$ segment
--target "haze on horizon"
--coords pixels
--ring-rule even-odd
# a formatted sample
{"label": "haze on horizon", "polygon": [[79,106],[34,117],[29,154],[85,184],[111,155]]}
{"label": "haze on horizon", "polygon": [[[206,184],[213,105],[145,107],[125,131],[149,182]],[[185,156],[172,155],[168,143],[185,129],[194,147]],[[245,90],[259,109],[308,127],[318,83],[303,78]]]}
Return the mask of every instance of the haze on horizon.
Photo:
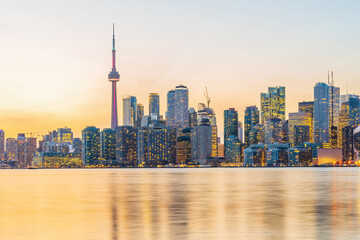
{"label": "haze on horizon", "polygon": [[223,134],[223,110],[233,107],[239,111],[239,119],[243,121],[245,106],[259,105],[260,92],[266,92],[269,86],[286,86],[286,113],[297,111],[297,102],[313,99],[313,88],[316,82],[326,82],[328,69],[334,71],[335,85],[341,87],[341,94],[346,93],[347,85],[350,93],[360,94],[358,66],[360,62],[360,34],[358,30],[360,23],[360,1],[264,1],[156,1],[64,1],[26,0],[12,1],[3,1],[0,11],[0,78],[2,89],[0,96],[0,129],[4,130],[7,137],[15,137],[20,132],[33,132],[38,135],[63,126],[71,127],[77,137],[85,126],[93,125],[102,128],[110,127],[111,85],[107,79],[111,64],[112,22],[116,27],[117,69],[121,76],[118,85],[119,122],[122,122],[122,96],[133,95],[145,106],[145,113],[148,113],[148,93],[160,92],[161,114],[166,112],[166,92],[179,84],[185,84],[189,89],[190,107],[197,109],[197,104],[205,101],[203,93],[207,86],[220,129],[219,136]]}

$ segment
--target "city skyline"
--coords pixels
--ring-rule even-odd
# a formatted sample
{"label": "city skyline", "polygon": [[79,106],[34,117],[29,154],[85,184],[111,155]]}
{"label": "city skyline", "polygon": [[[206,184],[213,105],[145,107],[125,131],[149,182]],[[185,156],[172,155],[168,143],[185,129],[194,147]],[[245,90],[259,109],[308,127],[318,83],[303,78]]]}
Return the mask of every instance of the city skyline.
{"label": "city skyline", "polygon": [[[123,80],[118,85],[118,96],[133,95],[148,110],[148,93],[158,92],[160,96],[160,115],[166,115],[166,93],[176,85],[183,84],[189,88],[189,107],[196,107],[199,102],[205,102],[203,95],[206,85],[212,100],[211,106],[215,111],[220,126],[218,135],[223,136],[223,110],[234,107],[239,113],[239,118],[243,121],[245,107],[255,105],[260,108],[259,93],[266,92],[268,86],[285,86],[287,91],[286,106],[286,119],[289,112],[296,112],[298,102],[313,100],[312,89],[317,82],[327,82],[327,70],[334,70],[335,84],[344,91],[349,85],[349,92],[359,94],[360,90],[356,82],[359,78],[356,63],[360,61],[356,53],[359,36],[352,31],[359,21],[354,17],[359,4],[355,2],[338,6],[324,5],[325,1],[313,3],[311,9],[306,9],[306,4],[292,3],[264,4],[268,11],[264,16],[255,3],[235,3],[227,0],[226,4],[234,9],[216,9],[224,4],[211,2],[206,5],[190,3],[193,8],[189,10],[194,26],[186,28],[185,10],[189,3],[185,2],[177,5],[163,5],[163,9],[159,9],[159,3],[149,6],[144,2],[141,9],[129,3],[122,8],[125,14],[113,19],[100,15],[98,19],[91,20],[91,14],[111,4],[107,2],[101,5],[93,4],[84,9],[85,20],[72,22],[80,5],[76,5],[62,23],[57,20],[58,13],[48,17],[48,24],[41,21],[45,14],[34,8],[31,17],[20,3],[6,3],[4,9],[8,10],[1,17],[4,23],[0,26],[4,33],[2,48],[3,57],[0,61],[3,70],[0,75],[5,90],[1,97],[1,109],[0,123],[7,137],[16,137],[19,132],[29,132],[45,134],[49,130],[64,126],[70,126],[78,138],[84,127],[93,125],[102,129],[110,127],[109,122],[111,93],[105,76],[108,72],[111,42],[109,41],[110,25],[113,21],[119,26],[117,47],[120,54],[118,61]],[[172,27],[155,17],[147,24],[140,16],[148,6],[147,16],[168,16],[181,31],[163,31]],[[65,10],[62,6],[35,1],[34,5],[50,9],[59,8],[59,13]],[[10,21],[12,13],[23,13],[16,23]],[[136,20],[131,29],[125,23],[126,18]],[[119,118],[122,119],[122,104],[118,101]],[[262,39],[263,34],[269,33],[270,29],[274,30],[270,37]],[[289,19],[288,23],[278,22],[283,18]],[[273,17],[269,23],[262,25],[269,17]],[[241,20],[248,20],[249,26],[244,25]],[[146,33],[147,41],[139,37]],[[137,9],[133,17],[128,13]],[[219,18],[214,18],[212,13],[218,13]],[[195,18],[200,9],[205,10]],[[306,20],[299,16],[310,16]],[[120,6],[115,4],[114,11]]]}

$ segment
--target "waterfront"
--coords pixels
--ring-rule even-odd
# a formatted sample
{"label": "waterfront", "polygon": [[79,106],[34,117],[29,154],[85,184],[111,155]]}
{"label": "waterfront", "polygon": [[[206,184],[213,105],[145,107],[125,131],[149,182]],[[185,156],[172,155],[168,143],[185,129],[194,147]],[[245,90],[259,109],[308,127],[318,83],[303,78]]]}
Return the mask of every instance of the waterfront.
{"label": "waterfront", "polygon": [[359,209],[359,168],[205,168],[203,169],[78,169],[0,170],[0,239],[14,239],[18,240],[37,239],[190,239],[342,239],[356,239],[360,238]]}

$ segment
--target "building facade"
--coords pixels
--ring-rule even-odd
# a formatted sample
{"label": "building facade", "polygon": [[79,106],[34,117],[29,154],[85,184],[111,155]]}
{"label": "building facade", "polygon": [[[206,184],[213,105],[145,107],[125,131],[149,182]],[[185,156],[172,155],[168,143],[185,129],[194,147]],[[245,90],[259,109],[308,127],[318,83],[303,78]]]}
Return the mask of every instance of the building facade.
{"label": "building facade", "polygon": [[87,166],[90,165],[97,165],[100,157],[100,129],[93,126],[89,126],[82,130],[82,160],[83,164]]}
{"label": "building facade", "polygon": [[123,98],[123,125],[126,126],[134,126],[136,122],[137,118],[137,101],[136,97],[132,96],[127,96]]}
{"label": "building facade", "polygon": [[285,119],[285,87],[278,86],[280,87],[269,87],[267,93],[261,93],[260,99],[261,105],[261,123],[264,124],[268,120],[266,119],[274,118],[278,118],[282,120],[283,122]]}

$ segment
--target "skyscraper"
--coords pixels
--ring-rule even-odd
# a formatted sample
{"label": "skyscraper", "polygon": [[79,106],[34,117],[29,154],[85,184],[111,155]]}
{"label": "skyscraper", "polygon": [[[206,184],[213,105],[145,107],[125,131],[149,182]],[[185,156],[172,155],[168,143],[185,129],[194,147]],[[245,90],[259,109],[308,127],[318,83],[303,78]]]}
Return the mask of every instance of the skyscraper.
{"label": "skyscraper", "polygon": [[339,87],[335,87],[333,81],[332,82],[329,86],[329,124],[330,128],[333,127],[339,128],[339,122],[340,102],[340,89]]}
{"label": "skyscraper", "polygon": [[317,83],[314,88],[314,142],[317,143],[328,143],[329,141],[329,125],[330,121],[329,116],[329,86],[325,83]]}
{"label": "skyscraper", "polygon": [[238,138],[242,144],[243,141],[243,125],[241,121],[239,121],[238,124]]}
{"label": "skyscraper", "polygon": [[136,120],[137,118],[136,122],[135,127],[139,127],[141,126],[141,122],[144,115],[144,106],[141,104],[137,104],[137,113]]}
{"label": "skyscraper", "polygon": [[344,127],[348,126],[357,127],[360,123],[360,101],[359,96],[354,95],[346,96],[343,95],[342,98],[341,110],[340,111],[339,117],[338,140],[338,146],[341,147],[343,146],[342,143],[343,138],[341,137],[343,136],[342,132]]}
{"label": "skyscraper", "polygon": [[81,138],[74,138],[73,140],[73,144],[74,152],[73,150],[74,157],[81,157],[82,153],[82,142]]}
{"label": "skyscraper", "polygon": [[241,143],[237,136],[231,135],[225,140],[225,153],[226,161],[232,163],[240,163],[241,159]]}
{"label": "skyscraper", "polygon": [[63,127],[65,128],[58,128],[57,131],[58,135],[57,133],[57,138],[58,138],[57,142],[62,143],[66,142],[68,143],[72,143],[73,139],[73,134],[71,130],[71,128]]}
{"label": "skyscraper", "polygon": [[298,112],[306,112],[311,114],[311,118],[313,118],[314,112],[314,101],[302,101],[304,102],[299,102],[298,105]]}
{"label": "skyscraper", "polygon": [[265,143],[267,144],[278,143],[282,143],[283,137],[283,122],[281,119],[277,118],[271,118],[267,120],[265,124]]}
{"label": "skyscraper", "polygon": [[200,108],[198,112],[198,118],[197,122],[200,123],[204,121],[205,120],[209,120],[207,121],[211,123],[210,124],[212,131],[212,141],[211,146],[212,150],[211,157],[215,157],[218,156],[218,129],[216,119],[216,115],[213,109],[208,106],[207,107],[205,106],[204,108]]}
{"label": "skyscraper", "polygon": [[302,125],[295,125],[294,128],[293,132],[293,136],[294,146],[298,146],[301,144],[308,142],[310,142],[311,136],[310,138],[311,131],[310,126]]}
{"label": "skyscraper", "polygon": [[100,129],[93,126],[89,126],[82,130],[82,161],[84,165],[96,165],[100,156]]}
{"label": "skyscraper", "polygon": [[22,166],[26,166],[25,157],[25,146],[26,148],[25,141],[26,141],[25,134],[21,133],[19,133],[17,139],[16,149],[16,153],[15,158],[19,165]]}
{"label": "skyscraper", "polygon": [[170,127],[176,126],[175,123],[175,90],[170,90],[167,94],[167,107],[166,116],[167,126],[172,126]]}
{"label": "skyscraper", "polygon": [[[189,164],[193,163],[192,160],[192,148],[191,150],[192,144],[191,139],[194,128],[186,128],[179,132],[179,135],[177,139],[177,147],[176,151],[177,155],[177,163],[180,164]],[[194,125],[195,128],[198,125]]]}
{"label": "skyscraper", "polygon": [[157,165],[176,164],[176,155],[177,133],[177,129],[173,127],[142,127],[138,129],[138,137],[137,146],[138,162],[143,163],[147,165],[152,167],[156,167]]}
{"label": "skyscraper", "polygon": [[123,166],[129,166],[134,167],[138,165],[137,157],[138,157],[137,147],[138,145],[137,140],[138,142],[138,134],[137,129],[131,126],[119,126],[116,130],[116,159],[119,164]]}
{"label": "skyscraper", "polygon": [[149,116],[154,115],[158,116],[157,117],[157,119],[159,119],[160,113],[160,105],[159,94],[157,93],[150,93],[149,96]]}
{"label": "skyscraper", "polygon": [[[237,136],[238,134],[238,112],[233,108],[229,108],[228,110],[224,110],[224,141],[231,135]],[[226,149],[226,146],[225,147]]]}
{"label": "skyscraper", "polygon": [[262,124],[258,124],[254,126],[253,126],[250,131],[249,136],[249,145],[247,145],[247,147],[250,147],[250,145],[253,145],[261,143],[265,143],[265,128]]}
{"label": "skyscraper", "polygon": [[11,161],[16,160],[17,141],[15,138],[7,138],[6,141],[6,160]]}
{"label": "skyscraper", "polygon": [[225,159],[227,159],[229,157],[225,154],[227,154],[227,149],[229,149],[229,147],[227,145],[228,141],[226,140],[231,136],[235,136],[236,140],[238,137],[238,112],[233,108],[229,108],[228,110],[224,110],[224,143],[225,155]]}
{"label": "skyscraper", "polygon": [[137,101],[136,97],[132,96],[127,96],[123,98],[123,125],[126,126],[134,126],[136,122],[137,118]]}
{"label": "skyscraper", "polygon": [[197,113],[194,108],[189,108],[189,127],[191,128],[197,125],[198,123],[197,117]]}
{"label": "skyscraper", "polygon": [[334,86],[333,76],[333,72],[331,72],[331,77],[332,79],[330,84],[329,82],[329,128],[331,148],[337,148],[338,144],[338,139],[342,137],[338,136],[340,105],[340,88]]}
{"label": "skyscraper", "polygon": [[305,126],[309,128],[309,142],[311,138],[312,140],[312,133],[311,135],[312,129],[312,122],[311,113],[307,112],[297,112],[293,113],[289,113],[288,129],[289,137],[289,143],[294,144],[295,144],[296,147],[295,134],[296,126],[298,130],[298,134],[302,133],[300,132],[306,129]]}
{"label": "skyscraper", "polygon": [[189,126],[188,110],[189,108],[188,97],[189,99],[188,89],[187,87],[182,85],[178,85],[175,89],[175,104],[174,102],[175,108],[175,124],[178,128],[183,129]]}
{"label": "skyscraper", "polygon": [[280,87],[269,87],[267,93],[261,93],[261,124],[265,124],[266,120],[272,118],[278,118],[284,121],[285,119],[285,87],[278,86]]}
{"label": "skyscraper", "polygon": [[33,158],[36,152],[37,144],[37,139],[33,137],[28,137],[30,138],[26,138],[25,147],[25,163],[27,166],[31,166],[32,164]]}
{"label": "skyscraper", "polygon": [[200,164],[204,165],[212,155],[212,128],[209,119],[205,118],[203,118],[199,124],[193,128],[192,139],[192,145],[193,159],[197,161]]}
{"label": "skyscraper", "polygon": [[112,43],[113,47],[112,52],[112,67],[111,71],[108,76],[109,81],[112,83],[112,100],[111,119],[111,128],[114,129],[118,126],[118,120],[117,105],[117,101],[116,84],[120,79],[120,74],[117,72],[116,67],[116,63],[115,58],[116,60],[115,40],[114,25],[113,26],[113,38]]}
{"label": "skyscraper", "polygon": [[350,126],[345,126],[342,130],[342,142],[343,156],[343,160],[349,161],[347,160],[353,160],[357,158],[355,158],[354,143],[354,136],[353,131],[354,133],[354,127]]}
{"label": "skyscraper", "polygon": [[245,129],[244,134],[245,138],[244,140],[245,144],[247,147],[250,146],[250,133],[253,127],[259,124],[259,111],[257,107],[255,106],[248,106],[250,107],[246,107],[244,119],[244,125]]}
{"label": "skyscraper", "polygon": [[115,132],[116,130],[109,128],[107,129],[103,129],[101,132],[100,137],[100,141],[101,153],[100,151],[101,158],[102,158],[108,161],[115,161],[116,159],[116,136]]}

